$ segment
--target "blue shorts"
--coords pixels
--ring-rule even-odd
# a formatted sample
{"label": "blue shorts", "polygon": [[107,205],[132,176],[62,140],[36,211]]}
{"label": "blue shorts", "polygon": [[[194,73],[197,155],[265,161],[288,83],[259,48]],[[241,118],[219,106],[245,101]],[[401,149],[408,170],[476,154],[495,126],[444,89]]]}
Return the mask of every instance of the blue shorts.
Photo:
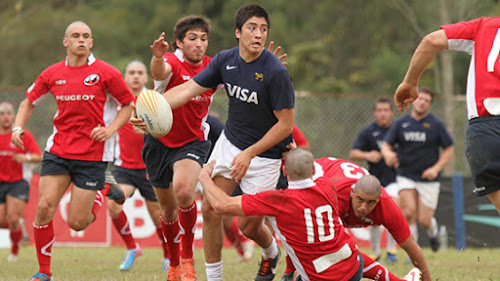
{"label": "blue shorts", "polygon": [[147,172],[146,174],[146,169],[132,169],[124,168],[116,165],[112,172],[113,175],[118,184],[125,184],[133,186],[138,189],[142,196],[148,201],[158,202],[156,197],[152,186],[148,179]]}
{"label": "blue shorts", "polygon": [[147,170],[151,184],[155,187],[160,188],[169,188],[171,182],[173,178],[173,165],[178,161],[185,159],[190,159],[197,162],[201,166],[206,162],[210,145],[210,141],[206,141],[196,140],[188,143],[181,147],[175,148],[170,148],[166,146],[157,139],[148,135],[145,135],[144,140],[144,146],[142,152],[142,156],[147,168]]}
{"label": "blue shorts", "polygon": [[465,152],[471,171],[473,181],[475,185],[474,193],[479,196],[487,195],[500,189],[500,116],[486,116],[479,117],[469,120],[469,126],[466,131],[465,148]]}
{"label": "blue shorts", "polygon": [[104,188],[105,178],[105,173],[107,166],[107,162],[95,161],[90,161],[76,160],[63,158],[46,151],[44,154],[41,164],[41,169],[40,176],[65,174],[69,174],[73,183],[80,188],[90,190],[101,190]]}
{"label": "blue shorts", "polygon": [[6,202],[6,196],[9,195],[13,197],[17,198],[26,202],[28,202],[29,196],[29,191],[30,187],[28,182],[24,180],[19,180],[21,181],[11,182],[4,182],[0,183],[0,204],[5,204]]}

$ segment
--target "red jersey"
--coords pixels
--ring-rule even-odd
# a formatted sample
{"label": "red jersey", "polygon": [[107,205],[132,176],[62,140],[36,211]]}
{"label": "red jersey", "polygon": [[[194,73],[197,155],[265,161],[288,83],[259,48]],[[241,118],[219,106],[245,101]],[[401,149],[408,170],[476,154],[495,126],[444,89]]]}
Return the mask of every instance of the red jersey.
{"label": "red jersey", "polygon": [[[209,126],[205,123],[209,107],[211,103],[214,90],[210,90],[194,98],[184,105],[176,109],[172,110],[173,118],[173,122],[171,130],[166,136],[158,138],[162,143],[171,148],[180,147],[191,141],[197,140],[206,140],[209,132]],[[154,88],[157,92],[162,93],[173,87],[184,83],[189,80],[206,67],[211,60],[209,56],[204,56],[201,64],[196,66],[184,61],[182,52],[178,49],[173,53],[165,53],[164,59],[172,68],[171,74],[163,81],[153,81]]]}
{"label": "red jersey", "polygon": [[90,138],[92,129],[99,126],[108,126],[115,118],[117,114],[117,102],[121,104],[130,104],[133,100],[133,96],[123,79],[121,73],[115,68],[103,61],[97,60],[90,54],[86,65],[78,67],[71,67],[67,65],[67,61],[62,61],[51,66],[43,71],[32,86],[26,91],[27,97],[34,106],[50,93],[54,96],[57,103],[58,109],[53,120],[54,127],[53,134],[48,138],[45,150],[63,158],[90,161],[112,161],[115,141],[114,136],[103,142],[96,142]]}
{"label": "red jersey", "polygon": [[500,27],[500,17],[487,18],[486,16],[470,21],[441,26],[445,32],[448,39],[448,48],[451,50],[457,50],[469,53],[472,57],[469,69],[467,89],[467,97],[468,117],[469,119],[480,116],[486,116],[491,115],[485,107],[485,101],[489,98],[500,98],[500,63],[499,59],[500,45],[500,33],[497,32]]}
{"label": "red jersey", "polygon": [[290,182],[287,190],[274,190],[261,192],[254,195],[242,195],[242,207],[246,216],[268,216],[277,234],[283,243],[296,268],[300,273],[303,280],[349,280],[357,270],[359,266],[358,256],[359,252],[351,236],[346,233],[339,219],[339,212],[335,191],[330,180],[326,178],[320,178],[314,182],[310,179]]}
{"label": "red jersey", "polygon": [[31,170],[30,163],[18,163],[13,160],[14,154],[35,154],[40,155],[41,153],[40,149],[33,136],[26,128],[22,140],[24,144],[24,151],[11,143],[11,132],[7,134],[0,134],[0,182],[10,182],[8,183],[19,181],[25,179],[29,181],[31,174]]}
{"label": "red jersey", "polygon": [[368,171],[357,164],[343,159],[327,158],[315,159],[315,177],[327,177],[332,180],[337,193],[338,199],[340,217],[344,225],[349,228],[363,227],[373,225],[384,225],[398,243],[404,242],[410,235],[410,230],[405,218],[399,208],[382,187],[380,200],[374,209],[363,220],[355,216],[351,203],[351,190],[359,178],[370,173]]}
{"label": "red jersey", "polygon": [[293,133],[293,139],[298,147],[308,146],[309,144],[308,140],[307,139],[300,129],[295,125],[294,124],[292,135]]}
{"label": "red jersey", "polygon": [[[118,130],[117,139],[117,143],[115,149],[115,159],[114,164],[123,168],[132,169],[145,169],[146,167],[144,162],[142,158],[142,149],[144,145],[144,139],[143,135],[136,133],[133,129],[133,125],[128,121],[123,127]],[[137,99],[137,97],[134,97],[134,103]],[[144,88],[141,92],[148,89]]]}

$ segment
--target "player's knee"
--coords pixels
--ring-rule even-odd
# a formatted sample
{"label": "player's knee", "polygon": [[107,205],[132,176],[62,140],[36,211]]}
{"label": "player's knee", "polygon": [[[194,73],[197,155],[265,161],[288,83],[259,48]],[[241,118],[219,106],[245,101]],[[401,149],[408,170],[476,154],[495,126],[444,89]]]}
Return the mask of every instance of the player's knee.
{"label": "player's knee", "polygon": [[202,204],[202,214],[204,221],[216,218],[220,216],[216,214],[216,213],[212,206],[209,204]]}
{"label": "player's knee", "polygon": [[7,214],[7,222],[9,226],[10,229],[17,229],[19,225],[20,215],[16,214]]}
{"label": "player's knee", "polygon": [[46,201],[41,201],[43,200],[39,201],[37,209],[37,219],[44,221],[50,221],[52,218],[53,214],[55,214],[55,209],[56,211],[57,206],[56,204],[52,204]]}
{"label": "player's knee", "polygon": [[194,195],[193,189],[188,186],[189,185],[183,184],[178,184],[173,188],[175,188],[176,198],[180,206],[188,206],[192,204],[193,203]]}
{"label": "player's knee", "polygon": [[107,200],[108,203],[107,204],[110,217],[111,216],[115,216],[119,214],[122,210],[122,206],[116,203],[115,201],[111,200]]}
{"label": "player's knee", "polygon": [[421,226],[425,229],[429,229],[431,226],[431,219],[427,218],[418,218],[418,222],[420,226]]}
{"label": "player's knee", "polygon": [[68,218],[68,226],[72,229],[76,231],[80,231],[85,230],[88,225],[88,221],[83,218]]}
{"label": "player's knee", "polygon": [[171,221],[175,220],[178,216],[178,208],[176,207],[164,207],[161,213],[162,218],[167,221]]}

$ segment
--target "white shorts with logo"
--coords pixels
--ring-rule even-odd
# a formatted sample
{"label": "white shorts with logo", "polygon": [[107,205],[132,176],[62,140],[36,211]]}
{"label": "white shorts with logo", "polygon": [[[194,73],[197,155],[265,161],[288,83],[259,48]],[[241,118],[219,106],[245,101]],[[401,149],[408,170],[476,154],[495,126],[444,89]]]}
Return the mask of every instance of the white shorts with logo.
{"label": "white shorts with logo", "polygon": [[386,192],[388,193],[388,195],[394,198],[399,198],[399,187],[397,183],[398,182],[393,182],[384,187]]}
{"label": "white shorts with logo", "polygon": [[406,189],[416,189],[418,195],[423,204],[428,207],[435,210],[437,206],[439,197],[440,189],[440,182],[434,181],[436,182],[421,182],[415,181],[409,178],[401,176],[397,176],[396,181],[399,187],[399,191]]}
{"label": "white shorts with logo", "polygon": [[[240,187],[244,194],[255,194],[263,191],[275,189],[280,175],[281,159],[274,159],[256,156],[252,159],[247,171],[240,182]],[[212,174],[212,177],[218,175],[231,180],[230,172],[233,170],[230,166],[234,158],[242,151],[230,142],[225,135],[223,131],[215,144],[212,154],[210,156],[208,163],[215,159],[216,161]]]}

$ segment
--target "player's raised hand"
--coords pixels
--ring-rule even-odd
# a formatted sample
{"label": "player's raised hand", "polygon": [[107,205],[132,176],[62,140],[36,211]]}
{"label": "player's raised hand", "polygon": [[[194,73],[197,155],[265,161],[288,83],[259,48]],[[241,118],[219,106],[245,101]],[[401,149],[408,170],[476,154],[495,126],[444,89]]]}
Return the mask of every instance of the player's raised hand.
{"label": "player's raised hand", "polygon": [[168,42],[165,41],[165,32],[162,32],[159,37],[160,38],[156,39],[150,47],[151,50],[154,57],[159,58],[163,57],[165,53],[169,50],[169,46]]}
{"label": "player's raised hand", "polygon": [[416,85],[411,85],[405,82],[402,82],[398,87],[394,95],[394,101],[397,108],[402,112],[406,109],[410,108],[409,107],[409,104],[413,102],[418,96],[418,86]]}
{"label": "player's raised hand", "polygon": [[246,149],[238,154],[233,160],[230,167],[232,167],[232,171],[230,173],[231,178],[236,182],[239,183],[241,179],[246,173],[253,157],[248,149]]}
{"label": "player's raised hand", "polygon": [[270,41],[269,45],[268,46],[268,50],[278,57],[278,59],[282,61],[283,65],[287,65],[289,63],[285,61],[283,61],[287,56],[287,54],[285,53],[281,55],[280,54],[281,50],[281,46],[279,46],[274,50],[273,51],[274,45],[274,41]]}

